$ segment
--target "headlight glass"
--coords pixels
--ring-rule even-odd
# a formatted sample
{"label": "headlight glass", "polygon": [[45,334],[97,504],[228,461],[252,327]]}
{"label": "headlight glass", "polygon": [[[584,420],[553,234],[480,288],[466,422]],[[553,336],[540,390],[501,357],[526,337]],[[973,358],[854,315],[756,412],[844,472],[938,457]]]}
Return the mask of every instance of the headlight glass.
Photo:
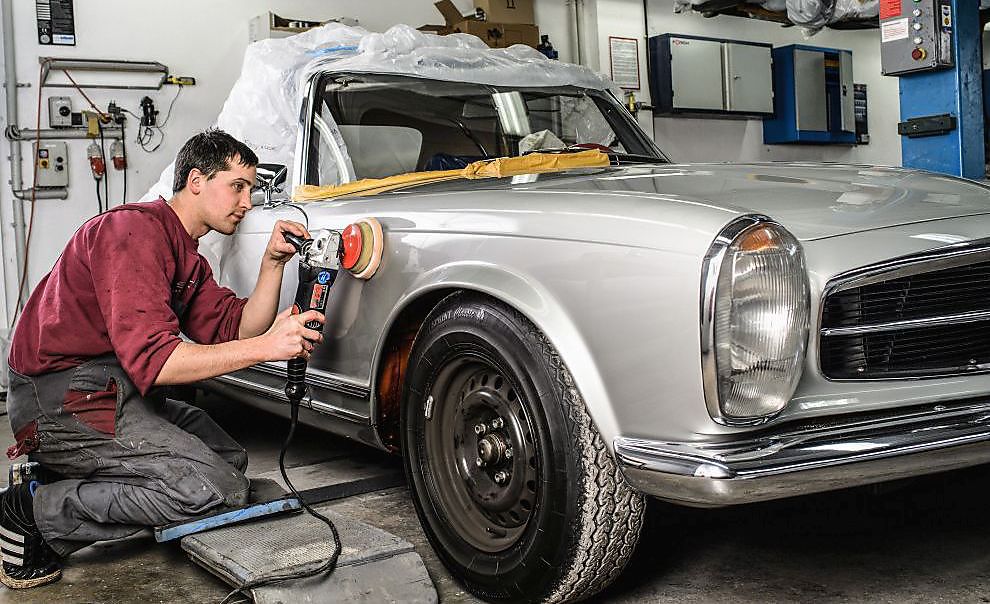
{"label": "headlight glass", "polygon": [[708,275],[709,287],[714,283],[715,289],[709,316],[709,343],[707,371],[715,375],[706,375],[706,396],[717,395],[717,409],[709,402],[710,410],[727,423],[759,421],[781,411],[790,400],[801,376],[805,358],[809,326],[809,294],[803,253],[797,240],[779,225],[750,218],[748,225],[731,238],[717,241],[709,258],[708,270],[717,269],[717,275]]}

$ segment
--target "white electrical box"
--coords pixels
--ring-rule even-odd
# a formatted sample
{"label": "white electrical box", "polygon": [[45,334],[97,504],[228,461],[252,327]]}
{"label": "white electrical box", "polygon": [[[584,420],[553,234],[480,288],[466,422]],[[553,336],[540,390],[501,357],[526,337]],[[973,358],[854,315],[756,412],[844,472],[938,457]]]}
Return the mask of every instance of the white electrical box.
{"label": "white electrical box", "polygon": [[44,141],[34,145],[34,156],[37,167],[37,178],[35,182],[35,187],[68,187],[68,177],[67,144],[63,141]]}
{"label": "white electrical box", "polygon": [[50,128],[67,128],[72,126],[71,112],[72,114],[71,98],[64,96],[53,96],[48,98],[49,118]]}

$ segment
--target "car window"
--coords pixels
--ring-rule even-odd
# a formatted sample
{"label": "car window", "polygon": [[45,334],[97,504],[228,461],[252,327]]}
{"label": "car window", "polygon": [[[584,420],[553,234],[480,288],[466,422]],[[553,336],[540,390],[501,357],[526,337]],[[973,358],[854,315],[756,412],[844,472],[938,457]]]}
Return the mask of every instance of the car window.
{"label": "car window", "polygon": [[380,178],[407,172],[457,169],[475,161],[497,157],[516,156],[539,150],[557,150],[575,146],[657,157],[655,149],[615,108],[617,104],[602,92],[570,87],[521,89],[397,76],[373,75],[327,76],[317,91],[318,96],[310,130],[306,177],[307,184],[327,185],[365,178]]}

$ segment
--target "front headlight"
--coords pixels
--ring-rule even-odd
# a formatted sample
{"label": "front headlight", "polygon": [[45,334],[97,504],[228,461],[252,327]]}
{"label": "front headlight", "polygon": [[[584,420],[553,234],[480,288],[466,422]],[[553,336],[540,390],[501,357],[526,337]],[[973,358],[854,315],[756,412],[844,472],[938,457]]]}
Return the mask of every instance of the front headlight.
{"label": "front headlight", "polygon": [[797,240],[782,227],[763,217],[748,216],[730,223],[718,236],[706,256],[702,280],[702,347],[706,402],[713,419],[724,424],[757,424],[767,420],[787,405],[800,379],[805,358],[809,326],[809,290],[803,253]]}

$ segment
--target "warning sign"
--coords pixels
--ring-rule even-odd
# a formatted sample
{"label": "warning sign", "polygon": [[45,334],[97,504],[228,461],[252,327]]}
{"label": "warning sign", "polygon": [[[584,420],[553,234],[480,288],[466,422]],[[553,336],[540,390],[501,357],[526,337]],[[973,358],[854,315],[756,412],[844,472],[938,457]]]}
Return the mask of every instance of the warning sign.
{"label": "warning sign", "polygon": [[882,43],[905,39],[909,37],[909,19],[905,18],[883,23],[881,26],[881,37]]}
{"label": "warning sign", "polygon": [[902,16],[902,0],[880,0],[880,18],[883,19]]}

